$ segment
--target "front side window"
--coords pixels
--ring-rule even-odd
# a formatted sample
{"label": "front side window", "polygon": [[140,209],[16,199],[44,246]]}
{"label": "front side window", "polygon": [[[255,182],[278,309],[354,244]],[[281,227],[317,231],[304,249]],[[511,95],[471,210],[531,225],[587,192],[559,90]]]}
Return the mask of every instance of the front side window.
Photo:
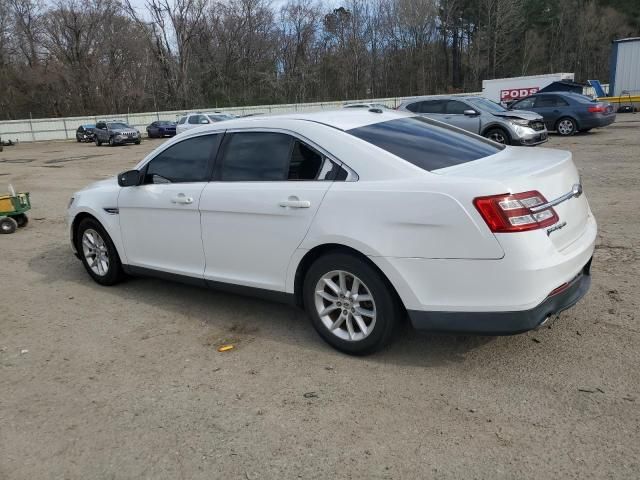
{"label": "front side window", "polygon": [[429,171],[464,163],[498,153],[504,147],[477,136],[422,117],[412,117],[385,121],[346,131],[352,135],[391,153],[425,170]]}
{"label": "front side window", "polygon": [[328,158],[303,142],[287,134],[274,132],[237,132],[232,135],[226,148],[219,175],[221,181],[288,181],[337,180],[346,178],[346,171]]}
{"label": "front side window", "polygon": [[468,105],[460,101],[452,100],[447,101],[445,113],[450,114],[463,115],[465,111],[471,109]]}
{"label": "front side window", "polygon": [[536,99],[535,105],[537,108],[554,107],[557,105],[556,97],[552,96],[538,96]]}
{"label": "front side window", "polygon": [[513,105],[512,106],[513,109],[523,110],[524,109],[529,109],[534,107],[535,100],[535,96],[530,98],[526,98],[517,102]]}
{"label": "front side window", "polygon": [[491,113],[500,113],[508,111],[499,104],[485,98],[479,97],[474,97],[472,98],[468,98],[467,100],[480,110],[487,111]]}
{"label": "front side window", "polygon": [[147,164],[144,179],[144,184],[155,183],[179,183],[207,181],[211,156],[216,152],[221,140],[222,134],[205,135],[187,139],[171,146],[159,154]]}
{"label": "front side window", "polygon": [[[202,115],[191,115],[188,119],[188,123],[191,124],[199,124],[203,123],[202,121],[207,119]],[[208,123],[208,121],[205,122]]]}

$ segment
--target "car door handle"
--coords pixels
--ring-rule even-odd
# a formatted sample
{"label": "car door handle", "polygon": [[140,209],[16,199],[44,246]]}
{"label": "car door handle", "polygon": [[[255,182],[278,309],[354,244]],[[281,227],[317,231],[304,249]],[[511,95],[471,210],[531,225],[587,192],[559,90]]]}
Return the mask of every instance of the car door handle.
{"label": "car door handle", "polygon": [[171,199],[172,203],[178,204],[182,204],[186,205],[194,203],[193,202],[193,198],[189,197],[182,193],[181,193]]}
{"label": "car door handle", "polygon": [[279,206],[285,208],[289,207],[290,208],[311,208],[311,202],[306,200],[299,200],[298,197],[292,196],[286,201],[279,202]]}

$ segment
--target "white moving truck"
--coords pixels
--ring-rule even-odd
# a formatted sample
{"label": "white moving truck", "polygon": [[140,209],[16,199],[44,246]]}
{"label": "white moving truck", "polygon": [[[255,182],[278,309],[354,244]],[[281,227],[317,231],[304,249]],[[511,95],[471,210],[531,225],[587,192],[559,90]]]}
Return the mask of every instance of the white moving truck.
{"label": "white moving truck", "polygon": [[506,104],[535,93],[554,82],[558,81],[567,80],[574,81],[574,73],[556,73],[551,74],[527,76],[497,79],[487,80],[483,80],[482,85],[482,92],[484,97],[495,102]]}

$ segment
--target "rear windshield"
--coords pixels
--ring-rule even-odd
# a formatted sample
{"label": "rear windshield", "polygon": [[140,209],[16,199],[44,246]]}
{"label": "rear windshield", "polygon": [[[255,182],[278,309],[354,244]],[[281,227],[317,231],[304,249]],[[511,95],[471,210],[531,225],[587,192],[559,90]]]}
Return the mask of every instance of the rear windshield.
{"label": "rear windshield", "polygon": [[429,171],[452,166],[464,163],[495,154],[505,147],[474,135],[422,117],[409,117],[386,121],[349,130],[347,132],[395,155],[425,170]]}

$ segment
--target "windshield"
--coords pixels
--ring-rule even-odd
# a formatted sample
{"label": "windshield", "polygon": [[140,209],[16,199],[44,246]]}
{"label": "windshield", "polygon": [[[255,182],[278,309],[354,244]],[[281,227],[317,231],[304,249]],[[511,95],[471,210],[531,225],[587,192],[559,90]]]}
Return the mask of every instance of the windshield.
{"label": "windshield", "polygon": [[173,125],[174,123],[175,122],[167,121],[158,121],[157,124],[160,125]]}
{"label": "windshield", "polygon": [[478,136],[454,127],[422,117],[407,117],[377,123],[349,130],[346,132],[391,153],[425,170],[429,171],[460,164],[495,154],[505,147]]}
{"label": "windshield", "polygon": [[108,126],[112,129],[126,129],[130,128],[129,126],[123,123],[109,123]]}
{"label": "windshield", "polygon": [[467,100],[479,109],[487,111],[494,113],[506,112],[508,110],[496,103],[491,101],[484,98],[477,97],[475,98],[468,98]]}

